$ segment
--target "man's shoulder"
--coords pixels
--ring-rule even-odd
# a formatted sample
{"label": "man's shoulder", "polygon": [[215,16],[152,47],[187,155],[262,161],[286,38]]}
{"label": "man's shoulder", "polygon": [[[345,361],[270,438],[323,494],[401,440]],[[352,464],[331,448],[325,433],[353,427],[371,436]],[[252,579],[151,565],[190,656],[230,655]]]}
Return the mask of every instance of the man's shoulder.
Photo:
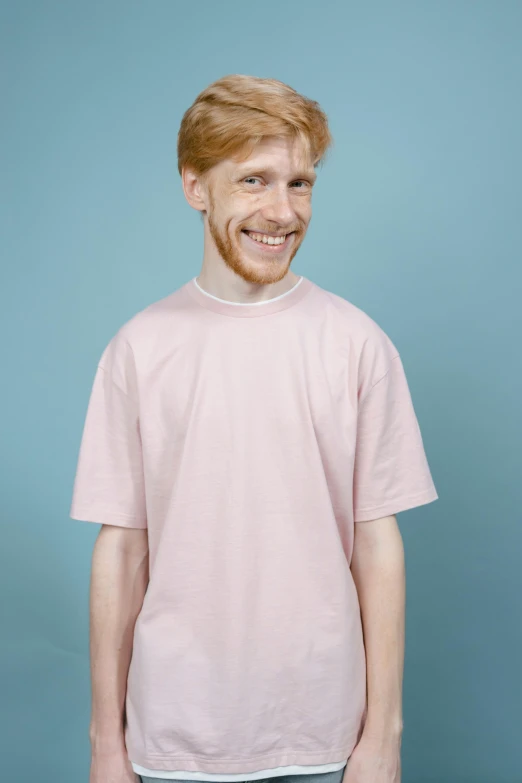
{"label": "man's shoulder", "polygon": [[358,336],[361,343],[369,342],[378,345],[384,345],[390,343],[394,347],[388,334],[377,320],[364,310],[349,299],[314,283],[326,307],[340,323],[344,328],[348,329],[352,337]]}
{"label": "man's shoulder", "polygon": [[138,311],[120,326],[119,331],[123,332],[128,340],[131,341],[161,326],[165,319],[169,319],[182,312],[186,306],[186,300],[183,294],[187,283],[183,283],[179,287],[160,298],[148,304]]}
{"label": "man's shoulder", "polygon": [[186,282],[176,289],[164,296],[146,305],[120,324],[109,339],[105,347],[99,363],[102,367],[111,360],[118,359],[124,365],[134,364],[140,367],[155,345],[169,334],[177,335],[176,320],[180,318],[186,308],[186,299],[183,294]]}

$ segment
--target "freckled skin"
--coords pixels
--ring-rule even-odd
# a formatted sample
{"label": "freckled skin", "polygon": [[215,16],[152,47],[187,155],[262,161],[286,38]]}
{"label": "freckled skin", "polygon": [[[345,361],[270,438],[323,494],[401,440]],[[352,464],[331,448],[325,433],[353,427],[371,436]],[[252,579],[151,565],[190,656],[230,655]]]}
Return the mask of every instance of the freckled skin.
{"label": "freckled skin", "polygon": [[[304,239],[312,214],[312,189],[316,176],[313,163],[305,150],[289,139],[264,139],[245,162],[238,162],[230,160],[222,161],[211,170],[206,185],[203,189],[205,242],[204,264],[215,263],[218,259],[246,281],[263,285],[276,283],[287,275],[291,263]],[[288,247],[278,255],[269,255],[260,250],[241,232],[242,228],[279,234],[294,232]],[[291,271],[288,276],[293,285],[297,278]]]}

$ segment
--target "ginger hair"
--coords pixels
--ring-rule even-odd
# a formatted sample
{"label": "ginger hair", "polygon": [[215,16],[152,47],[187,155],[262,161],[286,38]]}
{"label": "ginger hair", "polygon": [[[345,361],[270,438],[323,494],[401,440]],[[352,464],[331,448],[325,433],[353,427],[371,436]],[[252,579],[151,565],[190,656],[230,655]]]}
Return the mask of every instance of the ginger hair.
{"label": "ginger hair", "polygon": [[204,177],[213,166],[225,159],[232,158],[238,161],[246,160],[260,141],[267,136],[284,137],[300,141],[311,157],[314,167],[325,162],[327,153],[333,145],[326,114],[317,102],[302,95],[286,84],[275,79],[239,74],[231,74],[218,79],[198,94],[193,103],[184,113],[179,130],[177,143],[178,169],[180,176],[185,165],[193,170],[197,176]]}

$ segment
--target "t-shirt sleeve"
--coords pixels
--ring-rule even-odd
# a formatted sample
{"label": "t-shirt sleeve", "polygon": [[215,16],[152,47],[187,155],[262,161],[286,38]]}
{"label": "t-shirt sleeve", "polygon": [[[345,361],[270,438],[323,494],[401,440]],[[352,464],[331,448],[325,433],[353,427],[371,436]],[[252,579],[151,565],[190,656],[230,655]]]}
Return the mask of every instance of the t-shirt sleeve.
{"label": "t-shirt sleeve", "polygon": [[[354,522],[362,522],[377,519],[432,502],[438,498],[428,463],[418,422],[400,354],[390,360],[386,373],[368,389],[359,405],[354,470]],[[387,340],[386,345],[393,348],[393,344]]]}
{"label": "t-shirt sleeve", "polygon": [[69,518],[80,520],[133,528],[146,528],[147,524],[137,388],[132,352],[128,343],[119,332],[105,348],[97,367],[89,399],[80,446]]}

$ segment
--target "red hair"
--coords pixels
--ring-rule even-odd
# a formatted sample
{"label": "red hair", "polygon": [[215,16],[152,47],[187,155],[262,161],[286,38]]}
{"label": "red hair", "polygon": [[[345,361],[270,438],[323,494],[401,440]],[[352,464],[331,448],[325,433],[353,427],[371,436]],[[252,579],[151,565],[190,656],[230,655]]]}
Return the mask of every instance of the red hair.
{"label": "red hair", "polygon": [[177,140],[178,170],[180,174],[186,165],[200,176],[204,176],[214,165],[227,158],[242,160],[247,159],[258,143],[266,136],[284,137],[299,140],[309,152],[314,166],[324,161],[327,151],[333,144],[326,115],[317,102],[302,95],[286,84],[278,80],[233,73],[223,77],[211,84],[202,91],[183,115]]}

